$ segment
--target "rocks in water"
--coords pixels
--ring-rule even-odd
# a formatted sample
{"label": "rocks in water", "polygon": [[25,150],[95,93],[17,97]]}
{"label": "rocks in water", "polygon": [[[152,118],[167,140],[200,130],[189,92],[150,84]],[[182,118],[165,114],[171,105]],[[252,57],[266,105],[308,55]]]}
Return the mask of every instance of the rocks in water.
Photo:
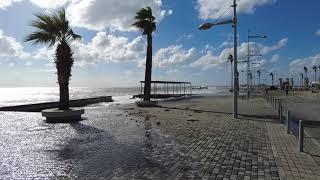
{"label": "rocks in water", "polygon": [[171,111],[169,109],[165,109],[164,111]]}

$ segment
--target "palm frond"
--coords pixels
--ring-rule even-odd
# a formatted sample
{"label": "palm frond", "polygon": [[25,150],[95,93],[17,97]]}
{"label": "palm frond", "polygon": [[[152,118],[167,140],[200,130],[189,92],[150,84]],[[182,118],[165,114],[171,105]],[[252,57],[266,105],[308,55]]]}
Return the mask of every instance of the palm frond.
{"label": "palm frond", "polygon": [[34,45],[35,44],[39,44],[41,43],[48,44],[49,42],[49,46],[53,46],[55,44],[56,40],[55,36],[53,36],[53,35],[43,31],[36,31],[38,32],[34,32],[28,35],[25,40],[26,42],[28,41],[32,41]]}
{"label": "palm frond", "polygon": [[132,26],[135,27],[143,32],[143,34],[149,34],[155,31],[156,29],[155,17],[152,14],[152,10],[150,7],[147,7],[140,9],[136,14],[134,18],[137,21],[133,23]]}
{"label": "palm frond", "polygon": [[36,28],[36,31],[27,36],[26,41],[32,41],[36,44],[41,43],[49,43],[50,46],[54,45],[57,41],[68,41],[69,39],[76,40],[74,39],[79,39],[82,37],[79,35],[75,34],[71,28],[70,28],[68,20],[67,21],[65,11],[66,10],[63,9],[59,10],[55,13],[49,15],[45,14],[36,14],[36,20],[34,20],[31,24],[32,27]]}

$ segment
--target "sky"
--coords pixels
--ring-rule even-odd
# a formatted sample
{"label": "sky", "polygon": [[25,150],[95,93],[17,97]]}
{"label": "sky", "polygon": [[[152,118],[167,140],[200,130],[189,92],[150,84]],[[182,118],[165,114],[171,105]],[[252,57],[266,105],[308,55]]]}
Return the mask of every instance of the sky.
{"label": "sky", "polygon": [[[230,85],[230,65],[226,58],[233,53],[233,31],[231,25],[217,26],[207,31],[197,30],[200,24],[206,22],[216,22],[232,18],[232,0],[128,0],[124,1],[114,0],[0,0],[0,87],[37,87],[56,86],[57,80],[55,66],[53,62],[55,47],[49,47],[45,44],[37,45],[24,41],[27,35],[35,30],[29,25],[35,18],[34,14],[41,13],[51,13],[62,8],[66,9],[67,17],[74,31],[82,36],[82,40],[70,42],[74,55],[75,63],[72,70],[71,87],[126,87],[139,86],[139,81],[144,79],[144,67],[146,51],[146,37],[131,26],[135,14],[141,7],[150,6],[156,19],[157,29],[153,34],[153,80],[191,81],[195,85]],[[300,75],[303,71],[304,66],[308,67],[308,73],[309,79],[314,80],[314,73],[312,66],[320,66],[320,25],[318,21],[320,1],[316,0],[238,0],[238,52],[239,62],[247,59],[247,41],[248,29],[252,35],[268,35],[267,39],[250,39],[251,54],[261,54],[261,57],[252,57],[252,71],[261,70],[261,83],[271,84],[270,71],[275,75],[275,79],[293,77],[296,85],[301,83]],[[240,83],[246,83],[245,63],[239,63]]]}

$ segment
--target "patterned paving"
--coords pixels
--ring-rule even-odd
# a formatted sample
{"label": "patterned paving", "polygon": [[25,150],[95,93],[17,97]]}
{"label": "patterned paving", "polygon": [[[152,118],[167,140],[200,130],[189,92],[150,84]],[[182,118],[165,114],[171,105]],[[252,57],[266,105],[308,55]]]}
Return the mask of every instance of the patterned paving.
{"label": "patterned paving", "polygon": [[[272,111],[262,99],[257,99],[252,101],[241,100],[239,105],[248,107],[241,110],[244,114],[238,120],[233,119],[228,109],[223,110],[211,108],[195,109],[201,101],[188,101],[183,108],[174,106],[174,104],[162,104],[168,107],[145,109],[140,109],[133,106],[119,108],[115,107],[87,107],[86,112],[86,120],[72,124],[47,124],[43,122],[43,118],[37,113],[0,113],[0,120],[0,151],[0,179],[76,179],[80,178],[103,179],[281,179],[313,179],[318,178],[320,168],[314,162],[307,154],[297,152],[295,138],[291,135],[284,134],[283,127],[271,119]],[[218,102],[212,100],[208,102]]]}

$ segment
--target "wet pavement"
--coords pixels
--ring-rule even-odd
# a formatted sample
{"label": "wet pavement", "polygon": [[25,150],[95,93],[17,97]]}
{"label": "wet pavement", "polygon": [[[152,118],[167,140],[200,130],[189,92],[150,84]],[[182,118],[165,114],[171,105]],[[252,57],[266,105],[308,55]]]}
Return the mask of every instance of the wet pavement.
{"label": "wet pavement", "polygon": [[[216,99],[215,101],[202,102],[197,104],[197,100],[193,101],[179,102],[179,106],[175,103],[164,103],[162,108],[139,109],[131,105],[124,107],[116,105],[107,107],[102,105],[87,107],[84,120],[76,123],[66,124],[46,124],[39,113],[0,112],[0,179],[77,179],[81,178],[126,179],[237,179],[280,179],[282,165],[277,162],[277,138],[270,135],[270,131],[279,133],[279,127],[274,125],[272,109],[266,103],[259,101],[246,102],[241,100],[243,113],[238,120],[234,120],[230,112],[228,101]],[[209,107],[210,102],[216,102],[221,105]],[[288,135],[281,135],[283,141],[287,142]],[[311,160],[306,163],[316,168]],[[260,112],[255,112],[256,108],[260,109]],[[302,160],[307,155],[302,154]],[[306,171],[306,177],[310,177]],[[307,165],[304,169],[309,170]],[[313,177],[318,177],[316,173]]]}

